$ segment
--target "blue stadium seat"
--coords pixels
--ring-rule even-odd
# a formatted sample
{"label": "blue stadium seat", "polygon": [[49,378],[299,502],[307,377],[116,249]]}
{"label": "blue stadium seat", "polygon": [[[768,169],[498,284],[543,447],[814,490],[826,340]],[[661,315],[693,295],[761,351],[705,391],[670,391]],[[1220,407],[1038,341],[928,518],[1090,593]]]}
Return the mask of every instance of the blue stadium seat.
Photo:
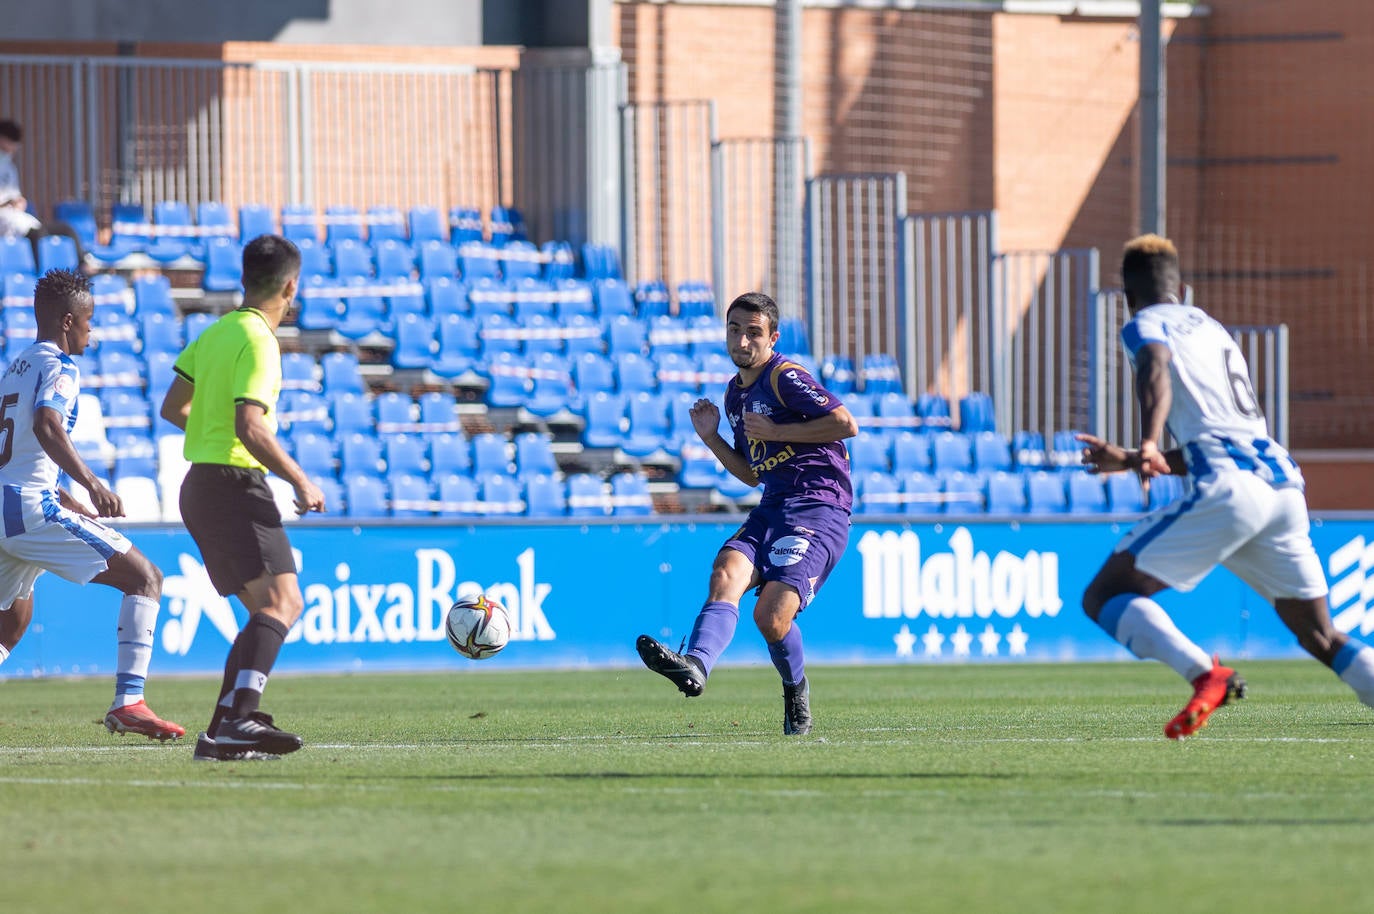
{"label": "blue stadium seat", "polygon": [[596,318],[597,312],[591,285],[583,280],[572,278],[558,279],[554,284],[555,300],[555,314],[565,323],[574,316]]}
{"label": "blue stadium seat", "polygon": [[716,487],[725,470],[708,447],[696,440],[689,439],[683,443],[681,451],[681,465],[678,478],[680,486],[687,488],[708,489]]}
{"label": "blue stadium seat", "polygon": [[1022,430],[1015,433],[1011,445],[1015,464],[1019,469],[1030,469],[1043,467],[1047,461],[1043,434],[1037,431]]}
{"label": "blue stadium seat", "polygon": [[364,237],[363,219],[356,207],[335,205],[326,207],[324,215],[325,231],[325,243],[331,247],[336,247],[342,242],[361,242]]}
{"label": "blue stadium seat", "polygon": [[582,250],[583,273],[589,280],[612,279],[619,280],[624,277],[618,254],[613,246],[590,243],[583,243]]}
{"label": "blue stadium seat", "polygon": [[890,451],[891,441],[884,435],[861,431],[857,436],[846,441],[850,453],[851,473],[855,477],[866,476],[872,473],[887,473],[891,471]]}
{"label": "blue stadium seat", "polygon": [[959,401],[960,431],[968,434],[995,430],[995,417],[991,398],[985,393],[971,392]]}
{"label": "blue stadium seat", "polygon": [[346,283],[346,293],[343,300],[343,312],[335,330],[349,339],[358,340],[379,332],[385,318],[385,307],[382,297],[375,293],[374,280],[363,276],[350,276]]}
{"label": "blue stadium seat", "polygon": [[567,514],[567,499],[565,483],[550,475],[538,475],[526,479],[525,499],[527,506],[527,514],[532,517],[561,517]]}
{"label": "blue stadium seat", "polygon": [[336,472],[335,464],[336,460],[333,439],[327,436],[311,433],[307,433],[291,437],[294,459],[312,479],[335,476]]}
{"label": "blue stadium seat", "polygon": [[630,516],[647,516],[653,514],[654,509],[646,478],[638,473],[623,472],[613,475],[610,480],[611,491],[612,514],[619,517]]}
{"label": "blue stadium seat", "polygon": [[432,438],[439,435],[461,432],[462,428],[456,398],[452,393],[436,391],[422,393],[418,398],[420,433]]}
{"label": "blue stadium seat", "polygon": [[443,476],[439,481],[438,488],[439,512],[441,516],[452,517],[467,517],[478,516],[482,513],[476,481],[464,475]]}
{"label": "blue stadium seat", "polygon": [[1067,512],[1068,508],[1066,488],[1064,475],[1042,471],[1034,471],[1026,475],[1028,502],[1027,509],[1029,514],[1058,514]]}
{"label": "blue stadium seat", "polygon": [[511,300],[514,294],[502,281],[484,276],[472,281],[468,293],[468,299],[473,317],[481,322],[491,317],[496,317],[511,320]]}
{"label": "blue stadium seat", "polygon": [[1149,495],[1149,509],[1154,510],[1167,506],[1182,498],[1184,494],[1184,485],[1181,477],[1170,475],[1154,477],[1150,480]]}
{"label": "blue stadium seat", "polygon": [[334,280],[324,276],[312,275],[304,277],[298,296],[300,303],[296,320],[298,326],[301,330],[314,331],[331,330],[338,326],[344,308],[342,300],[338,293],[338,286]]}
{"label": "blue stadium seat", "polygon": [[898,481],[886,472],[873,472],[854,477],[857,482],[857,513],[874,515],[899,513],[902,509],[901,504],[901,493]]}
{"label": "blue stadium seat", "polygon": [[141,397],[145,396],[143,392],[146,386],[146,364],[142,358],[127,350],[117,349],[102,346],[99,350],[99,375],[102,385],[101,393],[124,392]]}
{"label": "blue stadium seat", "polygon": [[424,281],[425,293],[431,315],[440,320],[450,314],[462,314],[471,317],[471,308],[468,299],[468,286],[450,277],[436,277]]}
{"label": "blue stadium seat", "polygon": [[531,432],[518,434],[514,440],[516,459],[517,476],[527,478],[538,476],[557,476],[559,470],[550,439],[547,435]]}
{"label": "blue stadium seat", "polygon": [[388,477],[387,483],[391,516],[408,518],[429,517],[434,516],[433,497],[428,481],[420,476],[408,474],[393,474]]}
{"label": "blue stadium seat", "polygon": [[715,296],[709,283],[696,281],[685,281],[677,284],[678,315],[686,319],[705,316],[716,318],[716,309]]}
{"label": "blue stadium seat", "polygon": [[477,208],[459,206],[449,209],[450,241],[454,246],[471,243],[479,243],[483,241],[483,227],[481,213]]}
{"label": "blue stadium seat", "polygon": [[929,474],[933,471],[933,465],[930,436],[923,435],[909,431],[900,431],[895,436],[889,435],[892,441],[892,469],[895,476],[904,477],[914,472]]}
{"label": "blue stadium seat", "polygon": [[605,350],[604,341],[601,325],[595,318],[583,315],[574,314],[558,318],[562,322],[565,339],[565,352],[569,359],[574,360],[586,353],[602,354]]}
{"label": "blue stadium seat", "polygon": [[778,328],[780,338],[774,348],[790,356],[810,354],[811,350],[805,325],[799,318],[785,317],[780,320]]}
{"label": "blue stadium seat", "polygon": [[370,277],[374,274],[371,249],[361,241],[349,238],[337,241],[328,245],[334,266],[334,274],[337,279],[351,280],[357,277]]}
{"label": "blue stadium seat", "polygon": [[395,207],[384,205],[368,207],[366,215],[367,235],[369,243],[376,247],[388,240],[407,242],[406,217]]}
{"label": "blue stadium seat", "polygon": [[500,351],[486,355],[486,368],[491,380],[485,394],[485,401],[491,408],[512,409],[524,406],[529,398],[532,385],[529,375],[530,368],[521,355],[508,351]]}
{"label": "blue stadium seat", "polygon": [[941,475],[952,472],[972,472],[973,466],[971,440],[968,436],[955,432],[945,431],[935,435],[932,444],[932,459],[935,472]]}
{"label": "blue stadium seat", "polygon": [[669,435],[668,403],[662,394],[640,391],[629,398],[628,405],[629,428],[620,448],[630,455],[641,458],[649,456],[664,447]]}
{"label": "blue stadium seat", "polygon": [[686,355],[690,353],[690,326],[686,321],[671,315],[658,315],[649,320],[648,339],[651,357],[658,358],[671,353]]}
{"label": "blue stadium seat", "polygon": [[281,357],[281,391],[298,390],[320,391],[321,387],[317,372],[317,363],[311,355],[303,352],[282,352]]}
{"label": "blue stadium seat", "polygon": [[690,351],[693,356],[700,360],[719,357],[728,359],[725,328],[718,318],[711,316],[701,316],[688,320],[691,337]]}
{"label": "blue stadium seat", "polygon": [[668,395],[669,432],[665,444],[670,452],[677,452],[686,445],[698,441],[691,419],[690,409],[699,398],[695,394],[680,392]]}
{"label": "blue stadium seat", "polygon": [[500,280],[502,275],[499,261],[493,248],[476,242],[469,242],[459,246],[458,253],[463,279],[474,286],[480,279]]}
{"label": "blue stadium seat", "polygon": [[574,277],[575,269],[575,260],[570,243],[561,241],[547,241],[541,248],[541,252],[547,259],[544,264],[542,278],[547,282],[554,283],[565,280],[570,280]]}
{"label": "blue stadium seat", "polygon": [[384,457],[388,476],[404,475],[427,476],[431,473],[427,442],[420,436],[413,434],[386,435],[383,439]]}
{"label": "blue stadium seat", "polygon": [[178,354],[184,345],[181,322],[173,316],[154,313],[141,319],[140,324],[142,329],[143,351],[146,358],[153,353],[162,352]]}
{"label": "blue stadium seat", "polygon": [[331,276],[333,272],[333,267],[329,248],[310,238],[303,238],[294,240],[301,257],[301,274],[304,279],[314,276]]}
{"label": "blue stadium seat", "polygon": [[382,455],[383,449],[381,441],[372,434],[354,432],[346,435],[339,441],[340,475],[346,481],[359,477],[383,478],[386,473]]}
{"label": "blue stadium seat", "polygon": [[598,391],[586,400],[586,423],[581,437],[585,446],[593,448],[618,448],[624,439],[623,427],[627,399],[621,394]]}
{"label": "blue stadium seat", "polygon": [[605,356],[590,352],[581,354],[572,364],[574,385],[580,397],[585,398],[599,391],[612,391],[616,388],[614,363]]}
{"label": "blue stadium seat", "polygon": [[138,276],[133,283],[133,292],[136,313],[143,315],[154,313],[173,315],[177,312],[172,295],[170,281],[165,275],[159,274]]}
{"label": "blue stadium seat", "polygon": [[985,509],[985,480],[979,475],[954,472],[942,477],[942,492],[944,496],[944,514],[969,514],[982,513]]}
{"label": "blue stadium seat", "polygon": [[1077,439],[1078,432],[1073,430],[1063,430],[1054,432],[1051,441],[1051,447],[1048,459],[1050,466],[1060,469],[1077,469],[1081,467],[1082,445]]}
{"label": "blue stadium seat", "polygon": [[853,392],[855,388],[856,375],[852,359],[846,356],[830,355],[822,361],[820,382],[829,390],[842,398]]}
{"label": "blue stadium seat", "polygon": [[608,329],[609,352],[613,355],[628,353],[642,356],[647,350],[648,327],[644,321],[628,315],[618,315],[610,323]]}
{"label": "blue stadium seat", "polygon": [[655,365],[652,361],[635,353],[622,353],[615,357],[616,369],[620,392],[627,394],[632,394],[642,391],[654,391],[657,386],[657,377]]}
{"label": "blue stadium seat", "polygon": [[442,213],[434,206],[421,205],[412,207],[409,211],[409,236],[412,244],[418,245],[432,241],[442,241],[446,247],[452,248],[448,241],[448,233]]}
{"label": "blue stadium seat", "polygon": [[136,394],[123,391],[111,392],[103,389],[99,396],[104,416],[104,423],[107,429],[126,429],[145,430],[151,428],[151,415],[149,402],[141,392]]}
{"label": "blue stadium seat", "polygon": [[1026,480],[1021,474],[998,471],[990,474],[987,479],[987,513],[999,515],[1020,515],[1027,511],[1027,489]]}
{"label": "blue stadium seat", "polygon": [[418,250],[419,274],[422,279],[456,278],[458,269],[457,251],[445,241],[429,240],[421,243]]}
{"label": "blue stadium seat", "polygon": [[575,403],[574,393],[571,387],[569,361],[561,355],[545,352],[536,357],[532,366],[533,378],[524,409],[537,416],[547,419],[573,407]]}
{"label": "blue stadium seat", "polygon": [[367,395],[348,391],[328,397],[333,425],[333,434],[338,439],[352,433],[366,432],[370,433],[375,424],[372,401]]}
{"label": "blue stadium seat", "polygon": [[353,352],[325,352],[320,358],[320,366],[324,393],[332,396],[346,392],[361,394],[366,390],[358,357]]}
{"label": "blue stadium seat", "polygon": [[301,241],[318,242],[318,217],[312,204],[289,204],[282,207],[280,217],[281,235],[299,246]]}
{"label": "blue stadium seat", "polygon": [[949,429],[952,424],[950,412],[950,404],[946,398],[937,394],[924,393],[918,397],[916,403],[916,414],[920,421],[920,427],[924,432],[933,433]]}
{"label": "blue stadium seat", "polygon": [[[75,240],[65,235],[49,235],[41,238],[37,245],[37,272],[41,274],[53,269],[79,270],[80,266],[78,251]],[[0,272],[9,272],[1,264]]]}
{"label": "blue stadium seat", "polygon": [[877,394],[873,400],[876,417],[881,420],[878,424],[888,429],[915,428],[918,424],[915,407],[905,395],[896,391],[887,391]]}
{"label": "blue stadium seat", "polygon": [[700,394],[701,384],[699,380],[699,367],[695,360],[684,353],[668,352],[654,357],[657,363],[656,375],[662,392],[669,394],[685,393],[690,394]]}
{"label": "blue stadium seat", "polygon": [[153,478],[157,477],[157,457],[156,446],[146,429],[112,430],[108,437],[115,450],[115,457],[113,467],[113,475],[116,479],[134,476],[139,476]]}
{"label": "blue stadium seat", "polygon": [[650,320],[657,317],[670,315],[671,311],[671,302],[668,288],[662,280],[648,280],[639,283],[634,290],[634,297],[636,304],[636,313],[643,320]]}
{"label": "blue stadium seat", "polygon": [[238,216],[239,229],[238,238],[240,245],[245,245],[255,238],[265,234],[272,234],[276,232],[276,221],[271,209],[263,204],[244,204],[239,207]]}
{"label": "blue stadium seat", "polygon": [[471,318],[463,314],[450,313],[439,319],[438,332],[438,349],[429,370],[444,378],[453,378],[473,370],[479,359],[480,347],[477,326]]}
{"label": "blue stadium seat", "polygon": [[386,486],[379,477],[367,475],[353,475],[345,478],[344,483],[346,505],[345,516],[360,518],[378,518],[388,516],[388,494]]}
{"label": "blue stadium seat", "polygon": [[376,274],[379,279],[386,280],[411,278],[414,267],[414,255],[409,245],[401,240],[389,238],[374,245]]}
{"label": "blue stadium seat", "polygon": [[510,476],[513,472],[507,439],[495,433],[483,433],[472,437],[473,475],[479,478],[490,475]]}
{"label": "blue stadium seat", "polygon": [[414,430],[416,419],[416,408],[413,400],[408,394],[393,391],[380,394],[374,401],[374,407],[376,418],[376,434],[383,435],[406,434]]}
{"label": "blue stadium seat", "polygon": [[1128,514],[1142,513],[1145,509],[1145,497],[1138,477],[1133,471],[1107,474],[1106,481],[1108,503],[1111,513]]}
{"label": "blue stadium seat", "polygon": [[903,507],[905,513],[911,515],[928,515],[941,513],[943,509],[943,498],[940,478],[928,473],[916,471],[902,475],[902,491],[905,499]]}
{"label": "blue stadium seat", "polygon": [[386,325],[383,332],[389,333],[393,332],[396,324],[406,316],[412,314],[424,317],[430,317],[428,307],[420,285],[411,281],[393,280],[384,286],[388,292],[384,297],[386,304]]}
{"label": "blue stadium seat", "polygon": [[300,518],[302,522],[309,522],[347,514],[347,508],[344,488],[336,478],[330,477],[321,477],[313,480],[324,496],[325,512],[321,513],[310,512]]}
{"label": "blue stadium seat", "polygon": [[565,342],[562,336],[563,328],[551,317],[535,313],[518,318],[518,323],[529,335],[524,341],[524,353],[529,360],[542,353],[563,354]]}
{"label": "blue stadium seat", "polygon": [[470,476],[472,471],[472,459],[470,443],[465,435],[460,432],[436,434],[431,440],[430,456],[431,468],[431,478],[438,479],[451,475],[459,475]]}
{"label": "blue stadium seat", "polygon": [[862,367],[863,385],[865,391],[871,394],[879,394],[891,391],[902,392],[902,384],[900,372],[894,357],[884,353],[871,353],[863,356]]}
{"label": "blue stadium seat", "polygon": [[155,226],[189,230],[183,234],[157,234],[144,249],[144,254],[156,261],[165,265],[191,255],[192,249],[189,232],[192,223],[189,206],[182,201],[159,201],[154,203],[154,222]]}
{"label": "blue stadium seat", "polygon": [[483,513],[487,516],[511,516],[523,514],[526,508],[519,485],[516,480],[505,474],[491,474],[486,476],[479,476]]}
{"label": "blue stadium seat", "polygon": [[526,232],[523,217],[518,209],[513,207],[493,206],[490,212],[490,239],[493,246],[501,247],[511,242],[526,240]]}
{"label": "blue stadium seat", "polygon": [[993,431],[981,431],[973,434],[973,445],[974,463],[978,471],[985,473],[1010,470],[1012,466],[1012,457],[1009,443],[1005,437]]}
{"label": "blue stadium seat", "polygon": [[412,313],[408,313],[401,316],[395,323],[395,343],[390,359],[392,366],[401,369],[428,369],[433,362],[438,347],[435,322],[429,317]]}
{"label": "blue stadium seat", "polygon": [[83,246],[89,249],[95,245],[97,237],[97,225],[94,213],[89,203],[83,200],[63,200],[54,204],[53,213],[55,220],[65,222],[75,231]]}
{"label": "blue stadium seat", "polygon": [[192,254],[203,258],[205,249],[209,241],[219,237],[237,241],[238,231],[234,214],[224,203],[217,201],[203,201],[196,205],[196,223],[203,230],[198,242],[200,253],[193,249]]}
{"label": "blue stadium seat", "polygon": [[620,315],[633,316],[635,312],[633,297],[622,280],[606,278],[595,281],[593,285],[598,314],[603,322],[608,322],[613,318]]}
{"label": "blue stadium seat", "polygon": [[1076,472],[1069,475],[1068,482],[1068,509],[1070,514],[1089,514],[1104,513],[1108,511],[1107,495],[1102,476],[1085,472]]}
{"label": "blue stadium seat", "polygon": [[297,390],[289,390],[282,393],[278,403],[278,419],[283,429],[287,430],[292,437],[306,433],[329,434],[329,402],[320,394],[309,391]]}
{"label": "blue stadium seat", "polygon": [[539,249],[529,241],[512,241],[504,247],[502,262],[503,277],[511,283],[526,279],[539,281],[543,270]]}
{"label": "blue stadium seat", "polygon": [[202,289],[207,292],[220,293],[229,293],[238,291],[242,284],[242,249],[235,239],[228,237],[215,237],[207,241],[205,251],[206,265],[202,275]]}

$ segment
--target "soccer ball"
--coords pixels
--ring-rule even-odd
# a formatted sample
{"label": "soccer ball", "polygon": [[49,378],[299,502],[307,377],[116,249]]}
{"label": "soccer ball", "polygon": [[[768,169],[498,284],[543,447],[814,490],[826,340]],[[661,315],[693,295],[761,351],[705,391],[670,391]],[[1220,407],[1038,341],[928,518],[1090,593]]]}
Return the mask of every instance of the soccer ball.
{"label": "soccer ball", "polygon": [[449,610],[446,625],[447,636],[453,647],[461,654],[471,659],[478,660],[493,656],[504,648],[510,639],[511,625],[507,611],[499,601],[485,594],[477,594],[459,599]]}

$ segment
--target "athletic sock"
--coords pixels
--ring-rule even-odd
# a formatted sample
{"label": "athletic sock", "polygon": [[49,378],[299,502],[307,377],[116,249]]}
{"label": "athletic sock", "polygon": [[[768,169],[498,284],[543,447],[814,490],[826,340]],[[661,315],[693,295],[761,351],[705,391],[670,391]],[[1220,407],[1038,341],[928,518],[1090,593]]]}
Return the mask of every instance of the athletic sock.
{"label": "athletic sock", "polygon": [[1353,638],[1349,638],[1332,661],[1332,668],[1339,678],[1354,690],[1361,701],[1374,708],[1374,649]]}
{"label": "athletic sock", "polygon": [[240,644],[244,637],[242,629],[232,645],[226,659],[219,698],[206,731],[212,738],[224,718],[229,716],[232,709],[239,666]]}
{"label": "athletic sock", "polygon": [[256,613],[251,617],[239,636],[240,666],[236,676],[232,714],[233,718],[244,718],[258,710],[261,697],[271,671],[287,633],[287,627],[276,619],[262,613]]}
{"label": "athletic sock", "polygon": [[1139,658],[1159,660],[1173,669],[1189,682],[1212,669],[1213,664],[1210,656],[1181,632],[1160,605],[1148,597],[1126,592],[1113,597],[1104,604],[1097,620],[1100,627]]}
{"label": "athletic sock", "polygon": [[799,684],[804,677],[804,657],[802,636],[798,625],[793,621],[789,630],[780,641],[768,643],[767,647],[773,664],[781,675],[784,685],[791,686]]}
{"label": "athletic sock", "polygon": [[115,696],[112,709],[135,703],[143,699],[146,678],[152,653],[153,638],[160,602],[144,595],[124,595],[120,607],[117,631],[117,658]]}
{"label": "athletic sock", "polygon": [[686,655],[700,662],[705,675],[709,675],[715,663],[732,639],[738,623],[739,611],[737,605],[722,601],[712,601],[705,604],[695,620],[694,627],[688,642],[689,646]]}

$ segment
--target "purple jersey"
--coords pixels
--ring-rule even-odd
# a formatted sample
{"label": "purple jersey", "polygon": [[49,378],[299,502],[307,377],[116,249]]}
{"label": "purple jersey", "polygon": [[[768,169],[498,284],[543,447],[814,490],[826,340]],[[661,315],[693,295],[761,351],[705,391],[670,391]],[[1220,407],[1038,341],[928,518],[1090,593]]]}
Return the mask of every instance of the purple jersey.
{"label": "purple jersey", "polygon": [[724,402],[726,415],[733,432],[735,450],[745,456],[764,488],[761,504],[772,504],[799,497],[832,504],[849,512],[853,499],[847,450],[842,441],[822,443],[798,443],[746,440],[742,417],[746,411],[760,413],[780,425],[799,423],[826,415],[842,405],[837,397],[819,385],[804,367],[775,353],[752,385],[742,388],[737,375],[729,382]]}

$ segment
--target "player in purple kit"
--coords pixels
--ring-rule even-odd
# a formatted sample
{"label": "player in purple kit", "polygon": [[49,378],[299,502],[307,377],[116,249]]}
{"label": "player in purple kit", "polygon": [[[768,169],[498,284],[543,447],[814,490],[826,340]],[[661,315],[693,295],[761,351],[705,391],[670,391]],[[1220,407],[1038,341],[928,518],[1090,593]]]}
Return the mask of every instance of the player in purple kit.
{"label": "player in purple kit", "polygon": [[706,602],[697,617],[684,653],[679,654],[648,635],[639,636],[636,647],[647,668],[668,678],[688,697],[700,696],[713,665],[733,637],[739,616],[738,603],[748,589],[759,588],[753,617],[784,684],[784,734],[806,734],[812,727],[801,633],[794,620],[819,590],[847,546],[852,502],[848,454],[842,440],[858,434],[857,422],[837,397],[819,385],[803,367],[772,351],[779,337],[777,304],[768,296],[754,291],[737,297],[726,311],[728,349],[739,371],[726,390],[725,409],[735,440],[728,442],[719,434],[720,410],[708,399],[699,399],[690,411],[694,430],[730,473],[752,487],[763,483],[763,496],[744,524],[720,549],[713,565]]}

